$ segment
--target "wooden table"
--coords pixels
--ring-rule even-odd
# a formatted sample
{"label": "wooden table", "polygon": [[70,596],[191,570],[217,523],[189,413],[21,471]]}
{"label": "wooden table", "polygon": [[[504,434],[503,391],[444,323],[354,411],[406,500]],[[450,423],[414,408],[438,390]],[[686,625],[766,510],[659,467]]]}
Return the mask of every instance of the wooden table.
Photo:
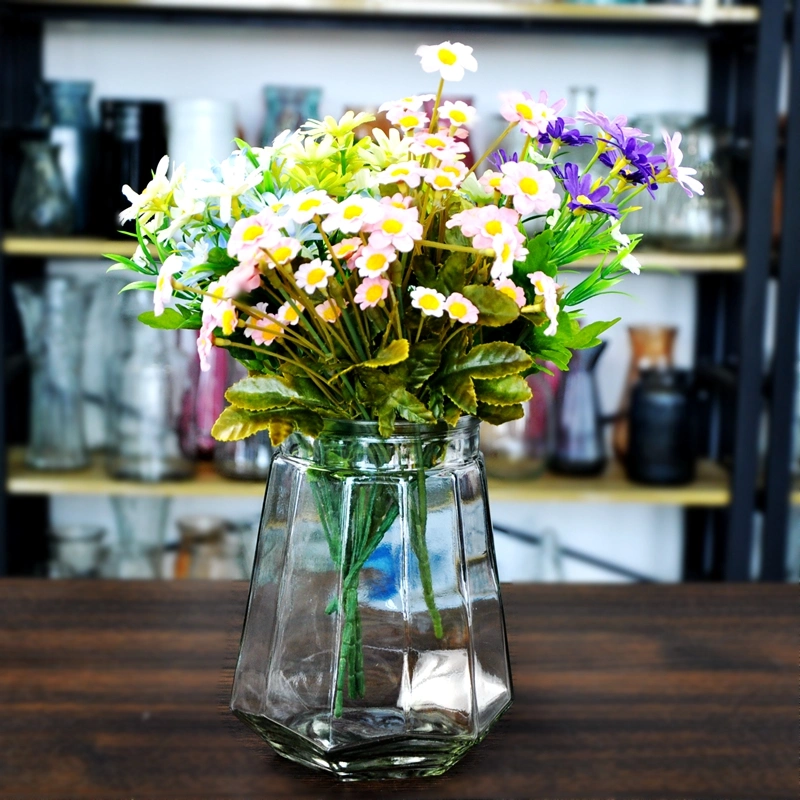
{"label": "wooden table", "polygon": [[509,586],[504,589],[516,694],[515,704],[484,742],[441,779],[345,785],[278,758],[226,710],[246,591],[242,583],[0,581],[0,797],[5,798],[282,798],[374,798],[381,794],[399,798],[692,798],[756,799],[797,797],[797,587],[711,585],[596,587],[560,586]]}

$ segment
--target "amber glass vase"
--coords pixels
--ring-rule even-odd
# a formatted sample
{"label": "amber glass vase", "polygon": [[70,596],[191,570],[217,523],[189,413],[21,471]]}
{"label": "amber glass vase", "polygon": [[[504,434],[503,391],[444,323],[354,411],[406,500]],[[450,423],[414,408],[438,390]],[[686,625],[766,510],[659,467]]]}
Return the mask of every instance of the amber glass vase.
{"label": "amber glass vase", "polygon": [[673,354],[674,344],[677,334],[677,328],[666,326],[631,326],[629,330],[631,349],[631,358],[618,415],[613,432],[613,448],[618,459],[624,461],[627,456],[629,441],[629,417],[630,405],[633,388],[638,381],[643,369],[667,369],[673,367]]}
{"label": "amber glass vase", "polygon": [[331,422],[316,440],[293,434],[276,452],[269,477],[231,704],[232,710],[284,757],[348,780],[440,775],[482,739],[511,702],[512,692],[503,615],[493,548],[477,420],[467,418],[454,429],[401,424],[390,438],[381,438],[374,423]]}

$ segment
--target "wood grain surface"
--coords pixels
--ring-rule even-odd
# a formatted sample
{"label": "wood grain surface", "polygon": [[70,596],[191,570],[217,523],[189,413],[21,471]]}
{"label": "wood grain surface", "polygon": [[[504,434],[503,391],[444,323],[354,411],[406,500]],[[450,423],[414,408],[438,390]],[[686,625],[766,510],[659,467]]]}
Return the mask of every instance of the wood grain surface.
{"label": "wood grain surface", "polygon": [[566,586],[506,586],[504,591],[516,696],[515,704],[485,741],[444,777],[406,782],[343,784],[280,759],[230,714],[227,704],[246,594],[245,584],[189,582],[79,582],[0,580],[0,798],[27,798],[347,798],[595,798],[760,800],[798,797],[797,750],[797,588],[792,586],[710,585],[594,587]]}

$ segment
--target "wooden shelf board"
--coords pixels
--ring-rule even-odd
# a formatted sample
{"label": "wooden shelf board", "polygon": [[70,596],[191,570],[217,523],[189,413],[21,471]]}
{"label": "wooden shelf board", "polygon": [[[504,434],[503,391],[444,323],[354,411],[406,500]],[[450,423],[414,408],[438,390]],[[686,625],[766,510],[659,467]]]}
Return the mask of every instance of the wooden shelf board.
{"label": "wooden shelf board", "polygon": [[[34,238],[11,235],[3,238],[2,249],[5,254],[21,257],[58,258],[98,258],[107,253],[131,256],[136,248],[136,241],[94,239],[90,238]],[[698,254],[643,250],[635,253],[644,268],[655,270],[700,272],[719,271],[739,271],[745,268],[745,259],[743,253],[736,251],[720,253],[702,253]],[[591,269],[599,263],[599,258],[583,259],[568,266],[573,269]]]}
{"label": "wooden shelf board", "polygon": [[[493,479],[489,481],[489,495],[494,502],[530,502],[631,503],[711,507],[728,505],[730,498],[727,475],[722,468],[711,462],[700,462],[697,479],[692,485],[677,487],[652,487],[630,483],[619,464],[612,463],[603,475],[587,479],[546,474],[536,479],[515,481]],[[158,483],[143,483],[113,480],[106,475],[100,458],[95,459],[89,469],[73,472],[42,472],[32,470],[24,465],[24,450],[14,447],[10,452],[7,485],[9,494],[64,495],[170,496],[262,497],[265,488],[261,482],[233,481],[217,475],[210,463],[200,463],[195,478],[187,481],[173,481]]]}
{"label": "wooden shelf board", "polygon": [[74,8],[98,7],[143,12],[164,9],[211,12],[215,11],[287,14],[298,16],[328,15],[373,17],[482,19],[493,20],[515,19],[574,22],[599,22],[662,25],[677,24],[702,26],[755,24],[759,18],[759,7],[754,5],[724,6],[708,3],[688,5],[674,3],[650,4],[601,5],[559,2],[517,2],[513,0],[397,0],[16,0],[16,5],[64,5]]}

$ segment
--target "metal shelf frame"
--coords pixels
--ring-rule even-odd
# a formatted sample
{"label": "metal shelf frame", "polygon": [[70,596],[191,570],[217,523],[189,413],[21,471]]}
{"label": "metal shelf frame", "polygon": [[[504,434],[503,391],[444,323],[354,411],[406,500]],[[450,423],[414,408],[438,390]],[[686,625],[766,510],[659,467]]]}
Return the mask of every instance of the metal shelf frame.
{"label": "metal shelf frame", "polygon": [[[684,569],[686,579],[746,580],[749,574],[757,496],[757,422],[765,401],[762,394],[765,301],[771,261],[772,197],[778,124],[777,99],[781,57],[787,29],[784,0],[762,0],[759,14],[749,6],[735,6],[747,19],[735,19],[736,13],[703,18],[700,13],[673,15],[651,11],[611,15],[596,12],[536,13],[534,7],[503,3],[507,16],[479,14],[474,10],[486,3],[458,3],[458,15],[444,14],[444,6],[431,4],[428,13],[415,19],[394,12],[384,3],[382,12],[341,13],[342,4],[319,2],[287,10],[277,2],[200,3],[191,7],[173,0],[73,2],[8,0],[0,10],[0,131],[25,124],[32,116],[36,84],[42,75],[42,36],[46,20],[65,20],[278,26],[291,25],[332,28],[443,29],[455,35],[467,31],[541,31],[591,35],[605,31],[620,35],[698,37],[706,41],[710,63],[709,117],[732,128],[738,140],[747,142],[737,164],[746,211],[745,269],[731,272],[715,271],[697,275],[699,293],[696,358],[698,369],[725,371],[735,377],[728,388],[709,391],[700,438],[701,454],[730,468],[730,503],[723,507],[686,509],[686,553]],[[46,551],[47,498],[5,495],[0,498],[0,574],[25,573]],[[8,287],[13,276],[41,271],[45,260],[0,252],[0,285],[5,349],[0,357],[0,367],[7,381],[0,395],[0,418],[7,432],[0,448],[0,483],[7,485],[7,446],[20,426],[21,377],[9,384],[9,356],[19,349],[18,322]],[[790,243],[798,252],[798,198],[787,190],[784,230],[794,234],[785,242],[780,271],[789,270]],[[0,238],[15,165],[0,140]],[[790,160],[786,188],[798,186],[797,152]],[[800,104],[795,79],[792,94],[794,139],[800,140],[796,111]],[[772,449],[770,483],[780,471],[780,453]],[[774,391],[772,412],[787,416]],[[781,365],[794,356],[780,351]],[[792,77],[797,78],[797,57]]]}

